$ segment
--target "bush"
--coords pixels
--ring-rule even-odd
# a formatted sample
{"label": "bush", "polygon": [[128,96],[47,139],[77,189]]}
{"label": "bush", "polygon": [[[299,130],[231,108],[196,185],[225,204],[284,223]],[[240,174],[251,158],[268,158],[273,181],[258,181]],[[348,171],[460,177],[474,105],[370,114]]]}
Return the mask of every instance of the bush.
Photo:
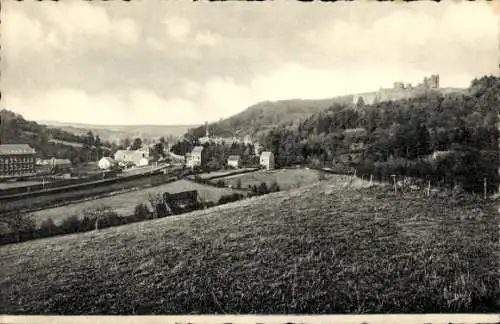
{"label": "bush", "polygon": [[221,196],[218,202],[219,205],[228,203],[240,200],[244,198],[244,195],[236,193],[233,193],[233,194]]}
{"label": "bush", "polygon": [[151,215],[148,209],[145,204],[141,203],[135,207],[134,214],[136,220],[146,220],[151,218]]}
{"label": "bush", "polygon": [[60,226],[61,232],[64,234],[76,233],[80,231],[81,222],[80,221],[76,215],[71,215],[71,216],[65,219]]}
{"label": "bush", "polygon": [[276,192],[280,191],[280,188],[276,181],[274,181],[270,186],[268,190],[268,192]]}
{"label": "bush", "polygon": [[58,228],[50,217],[42,222],[38,231],[38,236],[41,237],[48,237],[56,235],[58,232]]}

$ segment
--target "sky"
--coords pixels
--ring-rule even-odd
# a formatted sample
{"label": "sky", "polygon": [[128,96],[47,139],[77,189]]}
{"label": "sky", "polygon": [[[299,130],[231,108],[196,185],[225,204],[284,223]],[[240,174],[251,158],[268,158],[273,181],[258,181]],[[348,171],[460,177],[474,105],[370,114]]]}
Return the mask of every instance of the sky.
{"label": "sky", "polygon": [[477,2],[446,1],[439,3],[427,1],[385,3],[365,1],[326,3],[318,2],[307,3],[289,0],[278,0],[266,2],[225,2],[137,0],[131,2],[66,0],[57,2],[3,1],[1,15],[2,54],[1,67],[2,108],[13,110],[28,119],[97,124],[145,124],[158,125],[197,124],[229,117],[260,101],[290,99],[318,99],[377,90],[399,80],[416,84],[430,74],[439,73],[442,86],[467,87],[473,78],[485,75],[498,75],[500,30],[498,10],[485,1]]}

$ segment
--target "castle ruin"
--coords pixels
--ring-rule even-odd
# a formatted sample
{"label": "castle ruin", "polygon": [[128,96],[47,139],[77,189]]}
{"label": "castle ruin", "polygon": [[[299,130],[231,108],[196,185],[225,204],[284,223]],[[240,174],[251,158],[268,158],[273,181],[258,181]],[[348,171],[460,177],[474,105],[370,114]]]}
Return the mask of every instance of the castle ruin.
{"label": "castle ruin", "polygon": [[429,77],[424,77],[423,82],[419,83],[418,85],[414,86],[410,83],[405,83],[401,81],[394,82],[392,88],[381,88],[375,92],[362,94],[354,96],[353,103],[356,104],[361,97],[366,104],[371,104],[383,101],[405,99],[413,96],[418,93],[440,88],[439,81],[439,74],[434,74]]}

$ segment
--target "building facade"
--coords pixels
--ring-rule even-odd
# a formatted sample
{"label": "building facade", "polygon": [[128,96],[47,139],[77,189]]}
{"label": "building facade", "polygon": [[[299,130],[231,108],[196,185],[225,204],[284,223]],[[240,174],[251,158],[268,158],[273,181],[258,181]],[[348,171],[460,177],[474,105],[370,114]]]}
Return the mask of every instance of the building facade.
{"label": "building facade", "polygon": [[26,144],[0,144],[0,177],[4,178],[26,176],[35,174],[35,154],[36,154],[35,150]]}
{"label": "building facade", "polygon": [[267,170],[271,170],[275,168],[275,161],[273,153],[268,151],[266,152],[262,152],[262,154],[260,156],[260,165],[262,166]]}
{"label": "building facade", "polygon": [[233,156],[229,156],[227,162],[228,167],[235,168],[239,168],[240,166],[240,156],[236,155],[231,155]]}
{"label": "building facade", "polygon": [[186,162],[187,166],[191,168],[204,166],[206,162],[206,151],[203,146],[197,146],[193,148],[193,150],[189,153],[191,154],[186,154]]}
{"label": "building facade", "polygon": [[110,157],[104,157],[100,159],[98,163],[98,167],[103,170],[107,170],[113,168],[117,164],[115,160]]}
{"label": "building facade", "polygon": [[129,165],[138,166],[144,166],[149,164],[151,160],[150,154],[152,154],[148,148],[142,148],[137,150],[118,150],[114,155],[114,159],[119,165],[124,166],[131,166]]}

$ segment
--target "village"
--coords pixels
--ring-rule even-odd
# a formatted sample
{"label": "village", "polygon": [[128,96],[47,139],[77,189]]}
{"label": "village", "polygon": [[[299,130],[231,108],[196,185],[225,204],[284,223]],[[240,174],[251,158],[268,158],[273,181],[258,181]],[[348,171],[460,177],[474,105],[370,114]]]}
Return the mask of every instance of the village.
{"label": "village", "polygon": [[498,73],[498,6],[489,2],[413,2],[404,4],[355,1],[306,4],[295,1],[271,1],[254,5],[239,1],[133,1],[129,4],[110,1],[3,1],[2,5],[2,94],[0,116],[0,317],[6,322],[41,321],[30,315],[47,315],[46,321],[71,321],[100,322],[120,316],[173,315],[166,322],[197,322],[197,315],[212,315],[200,322],[313,323],[346,322],[345,314],[361,315],[351,322],[403,322],[407,319],[380,315],[419,314],[421,323],[497,322],[500,309],[499,235],[500,171],[500,77]]}

